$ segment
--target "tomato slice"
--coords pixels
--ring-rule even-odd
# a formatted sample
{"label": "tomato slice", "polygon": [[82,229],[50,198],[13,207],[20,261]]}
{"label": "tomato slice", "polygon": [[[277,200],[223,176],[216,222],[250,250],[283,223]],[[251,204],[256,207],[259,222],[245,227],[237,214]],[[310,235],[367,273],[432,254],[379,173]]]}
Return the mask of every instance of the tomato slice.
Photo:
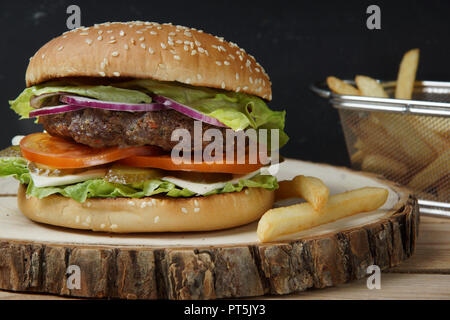
{"label": "tomato slice", "polygon": [[225,173],[244,174],[256,171],[263,166],[261,163],[252,164],[246,163],[242,164],[236,163],[226,163],[225,161],[222,163],[207,162],[195,163],[196,162],[175,164],[172,160],[170,154],[165,155],[145,156],[134,156],[120,160],[119,162],[125,165],[137,167],[146,167],[157,168],[172,171],[187,171],[206,172]]}
{"label": "tomato slice", "polygon": [[55,137],[45,133],[35,133],[27,136],[21,140],[20,145],[22,154],[27,160],[56,168],[82,168],[94,166],[112,162],[125,158],[134,156],[153,155],[160,154],[160,148],[152,146],[129,147],[123,148],[116,147],[106,148],[94,148],[74,142],[69,141],[59,137]]}

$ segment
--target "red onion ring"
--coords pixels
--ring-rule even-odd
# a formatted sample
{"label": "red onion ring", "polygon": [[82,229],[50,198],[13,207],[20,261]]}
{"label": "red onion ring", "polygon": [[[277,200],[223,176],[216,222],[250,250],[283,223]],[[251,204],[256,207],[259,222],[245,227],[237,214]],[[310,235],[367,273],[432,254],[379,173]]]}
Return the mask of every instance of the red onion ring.
{"label": "red onion ring", "polygon": [[218,120],[212,117],[205,115],[194,109],[188,106],[179,103],[171,99],[167,98],[163,96],[153,95],[153,100],[164,105],[165,106],[175,110],[189,117],[209,124],[220,127],[229,127],[224,124]]}
{"label": "red onion ring", "polygon": [[133,104],[118,102],[108,102],[89,98],[80,96],[62,95],[60,101],[68,104],[86,107],[117,111],[141,112],[154,111],[158,111],[163,110],[168,108],[162,104],[158,103],[142,104]]}
{"label": "red onion ring", "polygon": [[31,111],[30,110],[29,116],[32,117],[42,116],[60,113],[75,111],[80,110],[86,108],[82,106],[70,105],[58,105],[60,106],[55,106],[42,108]]}

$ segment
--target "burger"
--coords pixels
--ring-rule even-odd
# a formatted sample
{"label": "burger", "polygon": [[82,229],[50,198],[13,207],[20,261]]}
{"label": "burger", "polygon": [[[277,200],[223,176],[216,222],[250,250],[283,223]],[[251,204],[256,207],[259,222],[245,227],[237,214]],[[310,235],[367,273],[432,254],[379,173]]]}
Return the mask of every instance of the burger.
{"label": "burger", "polygon": [[[252,149],[234,142],[227,144],[224,140],[231,133],[246,133],[253,128],[259,146],[265,145],[269,156],[289,140],[284,131],[285,111],[272,111],[266,104],[272,99],[271,83],[263,67],[247,52],[233,43],[193,28],[149,22],[129,22],[125,23],[106,23],[74,29],[46,43],[30,60],[26,73],[26,89],[9,105],[22,118],[35,118],[44,130],[22,137],[18,143],[1,152],[0,176],[12,176],[19,180],[18,207],[25,216],[34,221],[68,228],[110,232],[167,232],[217,230],[242,225],[256,220],[273,205],[277,179],[265,169],[271,164],[260,160],[260,148],[255,162],[249,161]],[[278,132],[275,139],[264,139],[260,133],[264,129]],[[206,152],[214,157],[214,161],[205,160]],[[233,154],[225,159],[223,152]],[[245,134],[245,141],[253,140]]]}

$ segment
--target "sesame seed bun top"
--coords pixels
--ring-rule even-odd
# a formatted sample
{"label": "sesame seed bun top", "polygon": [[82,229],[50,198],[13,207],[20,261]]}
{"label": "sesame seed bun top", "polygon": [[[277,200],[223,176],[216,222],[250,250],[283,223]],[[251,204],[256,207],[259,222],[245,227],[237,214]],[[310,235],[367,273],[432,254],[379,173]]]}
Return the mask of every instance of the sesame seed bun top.
{"label": "sesame seed bun top", "polygon": [[260,64],[250,55],[233,43],[193,28],[148,22],[115,22],[74,29],[48,42],[31,58],[26,74],[26,84],[30,86],[51,80],[68,77],[90,77],[155,79],[161,81],[175,81],[196,86],[204,86],[251,94],[268,100],[272,99],[270,79]]}

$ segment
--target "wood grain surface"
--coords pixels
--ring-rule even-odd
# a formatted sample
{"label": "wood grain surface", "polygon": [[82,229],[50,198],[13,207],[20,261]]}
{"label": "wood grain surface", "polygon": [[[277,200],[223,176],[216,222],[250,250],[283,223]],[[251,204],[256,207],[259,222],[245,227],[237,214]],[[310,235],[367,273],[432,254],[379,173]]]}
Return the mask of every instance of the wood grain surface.
{"label": "wood grain surface", "polygon": [[[35,241],[5,238],[0,236],[0,288],[13,291],[25,292],[48,293],[76,297],[142,299],[204,299],[250,297],[266,295],[285,295],[315,288],[323,288],[341,285],[353,280],[365,278],[367,266],[374,264],[385,270],[396,266],[413,254],[416,244],[419,219],[417,200],[409,195],[409,191],[391,182],[369,175],[354,172],[347,169],[303,163],[302,171],[319,167],[323,175],[327,171],[336,173],[335,185],[330,181],[332,189],[355,188],[354,183],[379,183],[390,189],[395,200],[374,219],[362,218],[363,223],[346,225],[292,238],[264,244],[257,242],[217,245],[178,246],[170,247],[122,245]],[[70,265],[77,265],[83,270],[80,289],[68,289],[66,269]],[[12,216],[6,218],[5,222],[22,218],[20,214],[9,211]],[[301,162],[291,162],[296,166]],[[50,231],[44,231],[44,236]]]}

